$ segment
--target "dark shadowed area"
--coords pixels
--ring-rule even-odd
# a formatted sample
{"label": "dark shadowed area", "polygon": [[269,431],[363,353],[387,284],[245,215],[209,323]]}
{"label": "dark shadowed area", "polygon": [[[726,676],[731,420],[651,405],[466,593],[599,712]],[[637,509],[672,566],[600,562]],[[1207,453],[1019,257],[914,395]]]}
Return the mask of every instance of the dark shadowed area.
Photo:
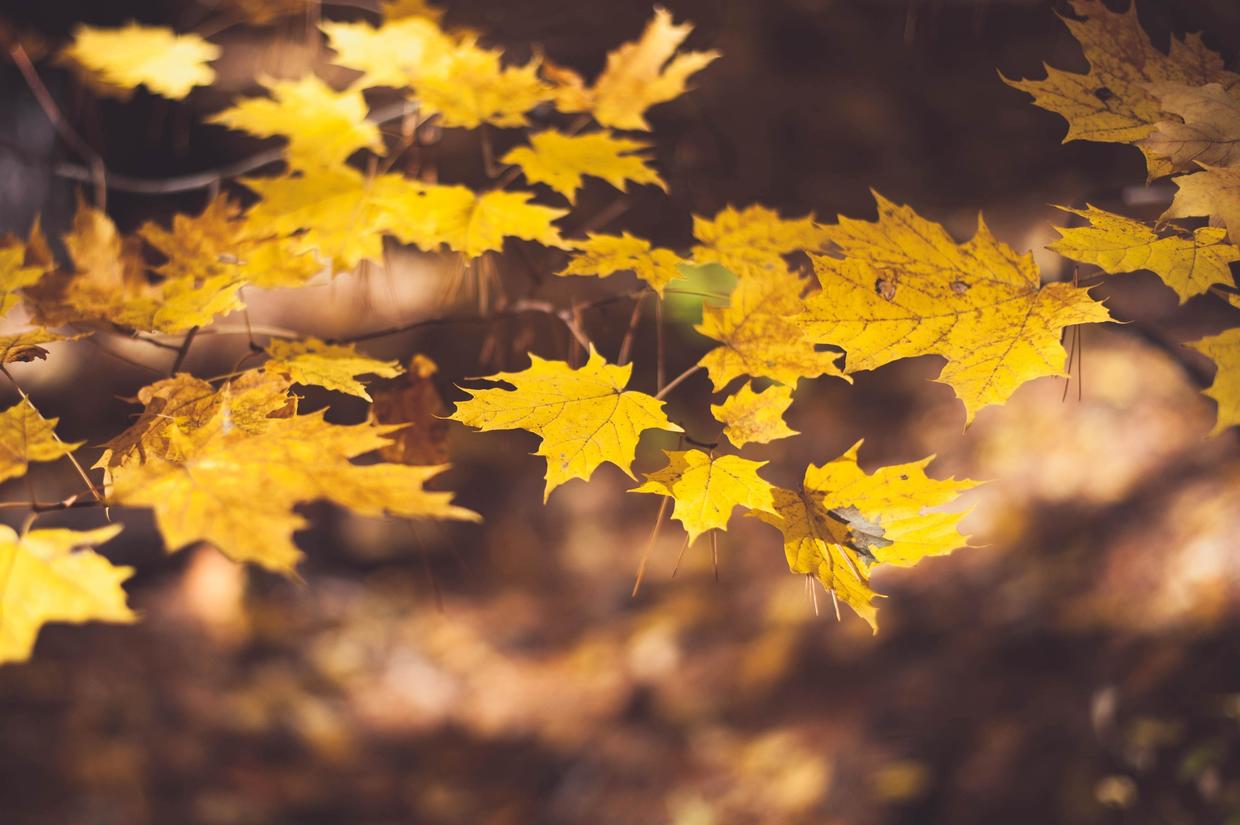
{"label": "dark shadowed area", "polygon": [[[639,596],[629,591],[660,504],[611,466],[542,500],[544,466],[528,433],[478,434],[452,423],[445,486],[486,518],[480,526],[368,520],[314,504],[298,582],[235,566],[205,546],[167,555],[149,517],[133,512],[106,555],[139,569],[128,590],[145,621],[133,626],[49,627],[30,663],[0,667],[0,823],[10,825],[616,824],[848,823],[852,825],[1240,822],[1240,439],[1235,429],[1208,440],[1215,406],[1199,394],[1213,367],[1177,343],[1236,325],[1224,303],[1203,295],[1183,304],[1150,273],[1113,278],[1098,289],[1116,318],[1141,322],[1086,329],[1080,380],[1038,379],[964,429],[964,411],[927,357],[841,380],[802,380],[788,421],[803,437],[756,448],[778,483],[862,440],[865,468],[937,455],[929,474],[989,480],[967,498],[975,547],[874,578],[882,600],[879,634],[789,573],[776,531],[739,515],[720,539],[717,581],[707,539],[694,544],[672,576],[684,534],[664,524]],[[1042,62],[1080,70],[1083,59],[1047,1],[1012,0],[667,0],[676,19],[695,23],[689,46],[723,52],[685,97],[651,111],[657,163],[671,190],[635,186],[628,198],[594,180],[579,201],[600,229],[628,230],[679,250],[692,245],[690,216],[760,202],[789,215],[874,217],[870,187],[969,237],[981,210],[1000,239],[1035,253],[1049,280],[1072,278],[1063,260],[1044,250],[1065,218],[1052,204],[1101,206],[1155,218],[1172,196],[1168,183],[1144,190],[1144,162],[1132,147],[1061,142],[1066,124],[999,79],[1042,76]],[[267,74],[347,79],[296,9],[265,28],[229,24],[229,1],[0,2],[0,19],[57,46],[78,22],[112,26],[130,19],[207,32],[225,49],[218,85],[177,104],[140,91],[127,103],[95,98],[64,68],[39,63],[48,87],[114,173],[156,179],[210,170],[275,145],[202,122]],[[256,296],[251,320],[323,335],[477,310],[477,296],[427,256],[393,249],[386,263],[292,295]],[[464,0],[444,5],[448,19],[521,58],[536,52],[593,76],[611,48],[638,35],[652,9],[636,0]],[[100,444],[128,422],[135,391],[169,366],[172,353],[132,343],[114,354],[82,346],[21,373],[24,385],[68,438]],[[14,67],[0,61],[0,231],[25,232],[37,214],[54,234],[68,225],[78,185],[56,171],[80,162],[60,144]],[[371,342],[368,353],[402,360],[421,352],[440,364],[435,383],[450,403],[461,378],[525,366],[525,354],[581,357],[556,319],[533,315],[493,323],[432,326]],[[1240,8],[1233,0],[1157,0],[1138,4],[1155,42],[1199,29],[1236,69]],[[523,245],[499,289],[568,305],[612,292],[611,282],[547,277],[564,259],[553,251]],[[486,183],[475,140],[456,129],[419,135],[443,182]],[[711,344],[693,331],[701,300],[670,301],[664,320],[667,376],[691,366]],[[122,228],[203,208],[205,192],[150,195],[114,192],[108,209]],[[247,349],[244,337],[219,335],[197,344],[185,366],[203,377],[225,373]],[[714,432],[701,374],[670,398],[668,413],[691,431]],[[629,305],[600,305],[585,319],[602,351],[615,354],[629,321]],[[634,386],[654,387],[658,342],[653,317],[636,334]],[[33,469],[33,489],[51,496],[72,469]],[[364,19],[368,2],[321,6],[330,19]],[[83,513],[45,515],[46,526],[95,526]],[[667,443],[646,437],[638,461],[648,470]],[[519,130],[495,130],[497,152],[519,142]],[[323,392],[309,389],[306,408],[324,405]],[[20,479],[0,499],[26,496]]]}

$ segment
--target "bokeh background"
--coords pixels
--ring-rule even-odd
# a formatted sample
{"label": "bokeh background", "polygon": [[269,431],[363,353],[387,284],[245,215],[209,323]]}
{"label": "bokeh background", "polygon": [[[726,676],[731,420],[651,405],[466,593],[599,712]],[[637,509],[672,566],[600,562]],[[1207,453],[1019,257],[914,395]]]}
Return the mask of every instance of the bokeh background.
{"label": "bokeh background", "polygon": [[[898,363],[844,382],[802,381],[789,420],[802,438],[753,450],[785,484],[863,437],[865,467],[938,455],[930,473],[991,480],[968,498],[976,547],[875,578],[884,600],[877,637],[856,617],[816,611],[801,578],[788,574],[777,532],[739,516],[721,540],[718,581],[703,540],[670,575],[683,538],[675,524],[663,529],[640,597],[629,597],[634,570],[659,508],[655,497],[622,495],[629,481],[612,468],[558,490],[546,508],[532,436],[450,431],[450,488],[487,518],[479,527],[376,522],[313,505],[300,583],[236,567],[204,547],[166,556],[148,518],[133,512],[107,555],[140,569],[129,590],[146,621],[134,627],[46,628],[32,663],[0,668],[0,820],[7,825],[514,823],[857,823],[1240,823],[1240,444],[1234,431],[1207,440],[1214,406],[1199,395],[1211,368],[1178,343],[1237,324],[1237,314],[1209,295],[1182,305],[1151,276],[1136,274],[1100,285],[1115,316],[1135,323],[1087,329],[1076,381],[1035,381],[963,431],[963,413],[930,358]],[[1129,147],[1059,143],[1066,126],[998,79],[1039,75],[1041,62],[1082,69],[1082,58],[1046,1],[1009,0],[668,0],[675,17],[697,23],[689,45],[724,52],[687,97],[653,111],[658,161],[672,192],[588,190],[577,225],[629,230],[678,248],[689,246],[690,215],[759,201],[791,214],[872,216],[871,186],[968,236],[980,208],[1004,241],[1036,250],[1049,280],[1073,276],[1045,247],[1064,218],[1050,204],[1094,204],[1152,218],[1171,196],[1165,185],[1144,189],[1141,156]],[[298,2],[3,2],[0,17],[54,46],[76,23],[117,24],[132,19],[212,32],[225,49],[219,85],[173,105],[140,92],[127,104],[95,99],[61,68],[40,64],[54,95],[115,172],[152,178],[211,169],[265,145],[200,121],[266,74],[294,76],[315,67],[338,81]],[[292,295],[253,296],[253,321],[330,335],[478,308],[476,288],[444,261],[394,248],[383,264]],[[651,7],[635,0],[464,0],[447,4],[448,23],[476,28],[489,42],[596,72],[608,49],[639,34]],[[133,395],[172,355],[124,340],[62,347],[18,376],[67,438],[98,444],[127,423]],[[53,232],[65,228],[76,190],[55,168],[74,159],[59,146],[12,65],[0,64],[0,229],[25,232],[36,213]],[[434,357],[449,402],[461,377],[523,365],[526,353],[579,358],[558,322],[533,316],[491,325],[440,325],[372,342],[373,355]],[[1240,9],[1232,0],[1164,0],[1138,4],[1155,41],[1200,29],[1235,67]],[[550,278],[556,254],[523,247],[492,287],[504,295],[588,301],[631,284]],[[485,182],[474,138],[425,129],[418,150],[444,181]],[[709,346],[690,329],[701,304],[679,298],[666,314],[667,374],[676,375]],[[115,192],[108,204],[121,227],[203,207],[204,193],[142,197]],[[201,376],[225,372],[244,350],[244,339],[204,335],[186,366]],[[613,354],[628,322],[627,305],[597,307],[583,321],[603,351]],[[670,415],[708,432],[707,383],[699,377],[671,396]],[[649,318],[637,334],[635,386],[653,387],[657,336]],[[41,498],[73,486],[61,467],[38,467],[31,480]],[[264,27],[225,24],[244,6],[292,9]],[[366,17],[364,1],[321,8],[335,20]],[[309,391],[308,407],[331,401],[339,421],[361,411]],[[45,525],[87,526],[90,515],[47,515]],[[647,439],[640,467],[658,467],[658,439]]]}

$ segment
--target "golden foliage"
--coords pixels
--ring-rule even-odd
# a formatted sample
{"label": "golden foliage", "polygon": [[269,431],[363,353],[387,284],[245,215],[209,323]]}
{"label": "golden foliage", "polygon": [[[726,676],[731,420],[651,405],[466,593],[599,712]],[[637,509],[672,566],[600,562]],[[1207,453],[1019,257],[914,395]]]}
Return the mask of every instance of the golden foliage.
{"label": "golden foliage", "polygon": [[590,276],[607,277],[620,271],[631,271],[661,297],[669,283],[682,277],[680,265],[687,262],[671,250],[656,248],[648,241],[625,232],[620,235],[590,234],[584,241],[571,241],[574,253],[566,267],[557,274],[564,276]]}
{"label": "golden foliage", "polygon": [[215,73],[206,63],[219,58],[220,50],[196,34],[179,35],[166,28],[130,23],[120,29],[103,29],[80,24],[74,31],[72,42],[60,52],[63,57],[90,73],[100,88],[127,94],[140,85],[145,85],[151,92],[174,99],[184,98],[194,86],[206,86],[214,81]]}
{"label": "golden foliage", "polygon": [[294,383],[318,386],[371,400],[364,385],[356,376],[368,374],[390,379],[404,372],[397,362],[374,359],[359,353],[355,346],[327,344],[315,338],[294,341],[274,340],[266,347],[271,359],[263,365],[265,371],[282,374]]}
{"label": "golden foliage", "polygon": [[656,185],[666,191],[666,185],[655,170],[647,165],[648,161],[638,154],[651,148],[647,142],[617,136],[607,131],[570,135],[553,130],[546,130],[530,135],[529,146],[517,146],[504,155],[502,163],[518,165],[529,182],[546,184],[565,196],[573,204],[576,200],[576,193],[583,185],[583,176],[587,174],[604,180],[616,188],[625,191],[627,182]]}
{"label": "golden foliage", "polygon": [[730,206],[721,211],[711,220],[696,216],[693,220],[693,234],[698,243],[692,250],[693,259],[698,263],[717,262],[741,276],[750,269],[781,266],[783,255],[798,251],[821,251],[827,242],[827,236],[811,214],[803,218],[784,219],[775,211],[760,205],[753,205],[740,211]]}
{"label": "golden foliage", "polygon": [[712,529],[725,530],[735,507],[773,514],[772,486],[756,472],[767,463],[753,461],[730,455],[715,456],[694,448],[687,451],[665,451],[669,463],[658,471],[645,474],[646,481],[629,492],[661,494],[674,499],[672,518],[681,522],[688,535],[688,543],[692,544],[702,533]]}
{"label": "golden foliage", "polygon": [[55,430],[58,419],[44,419],[29,400],[25,399],[0,413],[0,482],[25,475],[30,462],[46,462],[56,460],[74,451],[80,444],[68,444],[56,437]]}
{"label": "golden foliage", "polygon": [[1235,328],[1186,344],[1209,358],[1217,364],[1217,373],[1211,386],[1203,392],[1217,402],[1217,420],[1211,434],[1216,435],[1229,427],[1240,424],[1240,329]]}
{"label": "golden foliage", "polygon": [[723,433],[737,449],[748,443],[766,443],[800,434],[787,426],[783,416],[792,403],[793,386],[772,385],[760,392],[754,392],[753,382],[747,382],[738,392],[730,396],[720,405],[711,405],[711,413],[719,421],[725,425]]}

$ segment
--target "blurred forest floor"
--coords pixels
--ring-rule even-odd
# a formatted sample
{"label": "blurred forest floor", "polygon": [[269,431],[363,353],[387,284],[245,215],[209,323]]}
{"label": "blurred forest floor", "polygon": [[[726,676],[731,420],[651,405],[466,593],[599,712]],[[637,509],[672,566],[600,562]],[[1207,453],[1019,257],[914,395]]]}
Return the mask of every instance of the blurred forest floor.
{"label": "blurred forest floor", "polygon": [[[884,601],[877,636],[851,614],[839,621],[788,572],[775,531],[740,517],[721,538],[718,582],[703,540],[670,575],[683,538],[675,525],[664,526],[642,594],[630,598],[633,573],[659,506],[611,468],[557,491],[546,508],[530,436],[451,433],[451,488],[488,519],[479,527],[368,522],[315,506],[302,584],[240,569],[205,548],[167,557],[139,513],[109,555],[140,568],[130,590],[146,621],[134,627],[48,628],[31,663],[0,669],[0,821],[7,825],[511,823],[850,823],[1240,823],[1240,440],[1234,430],[1207,441],[1214,409],[1198,392],[1209,368],[1173,343],[1218,331],[1227,313],[1205,296],[1183,306],[1151,276],[1135,274],[1102,285],[1114,316],[1142,323],[1085,332],[1083,381],[1038,380],[963,432],[963,412],[930,359],[898,363],[845,383],[803,380],[788,422],[806,435],[794,454],[777,442],[758,451],[778,483],[864,439],[865,467],[938,455],[930,473],[993,480],[970,495],[967,526],[980,546],[875,579]],[[790,214],[871,216],[870,186],[967,236],[981,207],[998,235],[1062,275],[1055,257],[1041,251],[1063,217],[1048,205],[1093,203],[1152,218],[1161,205],[1125,205],[1125,189],[1144,180],[1140,155],[1120,147],[1059,143],[1065,126],[997,78],[1039,75],[1041,61],[1079,67],[1079,54],[1047,4],[1033,0],[688,0],[667,5],[697,27],[690,44],[724,51],[687,97],[653,112],[658,160],[673,193],[639,192],[609,226],[687,247],[690,215],[758,201]],[[150,177],[204,169],[253,151],[258,142],[192,123],[224,102],[205,91],[184,112],[140,95],[149,123],[106,101],[78,112],[113,170]],[[650,12],[645,3],[461,0],[448,16],[518,50],[541,42],[552,59],[594,72],[608,49],[636,34]],[[320,333],[436,312],[444,268],[412,252],[299,298],[262,303],[259,320]],[[60,354],[22,379],[67,437],[99,443],[117,430],[144,372]],[[376,343],[373,354],[395,358],[422,351],[440,363],[440,390],[483,367],[520,365],[525,351],[564,358],[563,331],[532,321],[495,330],[438,328]],[[113,25],[131,17],[185,27],[208,16],[200,4],[124,2],[4,4],[3,14],[56,38],[78,21]],[[61,226],[74,191],[39,167],[0,154],[0,225],[23,231],[37,210]],[[218,37],[240,61],[220,68],[238,93],[257,73],[310,65],[303,20],[292,19],[284,43],[241,29]],[[1139,6],[1155,33],[1203,29],[1234,64],[1240,9],[1228,0],[1167,0]],[[683,301],[668,314],[669,376],[706,349],[691,327],[698,307]],[[121,225],[202,206],[201,195],[156,199],[115,194],[110,203]],[[15,71],[0,66],[0,91],[22,137],[50,141]],[[444,181],[478,177],[478,158],[445,133],[436,148]],[[215,338],[196,348],[187,366],[202,376],[223,372],[245,344]],[[610,353],[627,323],[628,307],[611,307],[589,321]],[[695,378],[669,405],[673,419],[706,410],[707,382]],[[636,386],[653,386],[654,330],[647,322],[638,343]],[[608,294],[617,285],[551,280],[543,297]],[[33,482],[54,490],[60,470],[45,470]],[[55,71],[58,94],[74,96],[71,80]]]}

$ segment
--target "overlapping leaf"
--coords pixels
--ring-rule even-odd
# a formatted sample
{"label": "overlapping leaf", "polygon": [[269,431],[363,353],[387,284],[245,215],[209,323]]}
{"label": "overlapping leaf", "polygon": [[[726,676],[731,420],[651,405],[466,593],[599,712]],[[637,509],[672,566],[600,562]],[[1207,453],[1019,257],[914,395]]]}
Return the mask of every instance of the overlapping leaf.
{"label": "overlapping leaf", "polygon": [[1085,290],[1063,282],[1042,286],[1031,254],[1021,256],[995,238],[980,218],[977,234],[965,244],[956,244],[942,227],[877,195],[879,217],[875,224],[844,218],[830,229],[831,239],[845,257],[811,256],[823,289],[810,295],[798,323],[812,341],[844,348],[847,373],[870,370],[899,359],[934,354],[947,360],[937,380],[950,385],[965,405],[967,422],[986,405],[1002,403],[1022,384],[1040,376],[1062,375],[1067,354],[1059,341],[1064,326],[1109,321],[1107,310]]}
{"label": "overlapping leaf", "polygon": [[0,413],[0,482],[24,475],[27,471],[29,463],[54,461],[70,453],[81,445],[65,443],[56,436],[55,429],[58,419],[44,419],[28,400],[23,400]]}
{"label": "overlapping leaf", "polygon": [[293,341],[274,340],[266,347],[271,359],[263,366],[265,370],[287,376],[293,383],[318,386],[357,396],[368,401],[372,399],[358,376],[369,374],[390,379],[404,372],[397,362],[371,358],[358,352],[355,346],[327,344],[314,338]]}
{"label": "overlapping leaf", "polygon": [[1215,362],[1217,371],[1211,386],[1203,393],[1217,401],[1217,420],[1211,434],[1216,435],[1229,427],[1240,424],[1240,328],[1234,328],[1190,343],[1190,347],[1205,355]]}
{"label": "overlapping leaf", "polygon": [[742,507],[752,511],[775,515],[771,484],[756,473],[767,463],[753,461],[731,455],[715,456],[697,449],[685,451],[665,451],[669,463],[664,468],[645,475],[645,482],[629,492],[660,494],[672,497],[674,502],[672,518],[681,522],[687,532],[690,545],[702,534],[712,529],[725,530],[735,508]]}
{"label": "overlapping leaf", "polygon": [[588,479],[602,463],[613,463],[632,478],[631,466],[641,433],[649,428],[681,432],[681,428],[669,421],[663,411],[663,402],[643,393],[627,389],[633,365],[609,365],[593,348],[585,365],[575,370],[565,362],[545,360],[531,354],[531,366],[520,372],[503,372],[488,376],[485,380],[510,384],[514,389],[466,389],[471,398],[459,403],[450,418],[484,431],[522,429],[539,435],[542,439],[536,454],[547,458],[545,500],[556,487],[571,479]]}
{"label": "overlapping leaf", "polygon": [[816,222],[812,214],[802,218],[784,219],[775,210],[759,205],[752,205],[741,210],[728,206],[711,220],[694,216],[694,236],[698,243],[692,250],[692,257],[696,263],[718,262],[740,277],[754,269],[779,266],[784,255],[799,251],[823,251],[827,242],[828,235]]}
{"label": "overlapping leaf", "polygon": [[574,254],[565,268],[557,274],[565,276],[590,276],[607,277],[620,271],[631,271],[661,296],[669,283],[682,277],[680,265],[688,262],[670,250],[654,248],[649,241],[634,236],[626,232],[619,235],[592,234],[582,241],[571,241]]}

